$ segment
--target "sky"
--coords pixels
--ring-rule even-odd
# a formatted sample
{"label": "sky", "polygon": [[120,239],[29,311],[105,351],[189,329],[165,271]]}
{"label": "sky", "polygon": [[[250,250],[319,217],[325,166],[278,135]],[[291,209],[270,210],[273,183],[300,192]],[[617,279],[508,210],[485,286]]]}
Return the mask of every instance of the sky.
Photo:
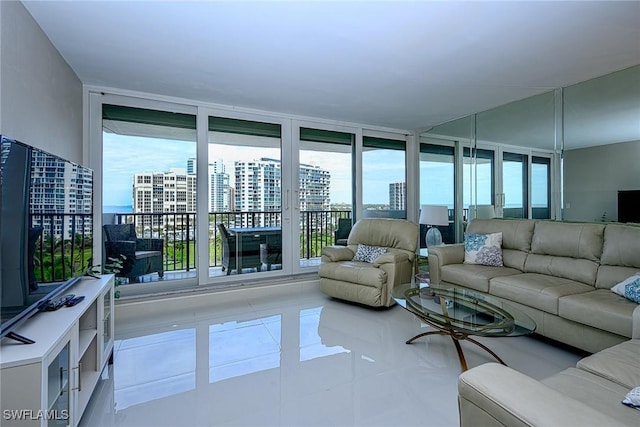
{"label": "sky", "polygon": [[[104,148],[103,167],[105,175],[103,201],[104,206],[127,206],[132,204],[132,173],[141,172],[169,171],[172,167],[186,169],[187,159],[196,157],[196,143],[192,141],[182,141],[119,135],[111,133],[103,133]],[[388,204],[389,183],[404,181],[404,152],[392,150],[374,150],[363,153],[363,204]],[[300,163],[316,165],[331,172],[330,203],[351,203],[351,158],[349,153],[338,153],[301,150]],[[444,204],[453,207],[453,166],[449,163],[421,162],[420,173],[421,187],[420,204]],[[280,159],[280,150],[276,148],[239,147],[231,145],[212,144],[209,155],[209,163],[222,158],[233,185],[234,160],[254,160],[263,157]],[[507,206],[522,203],[519,179],[508,179],[504,181]],[[490,183],[488,173],[478,172],[478,204],[490,204]],[[532,204],[543,203],[545,191],[534,188]],[[534,170],[534,182],[541,182],[538,171]],[[511,176],[518,171],[512,166]],[[465,189],[469,186],[468,180],[465,180]]]}

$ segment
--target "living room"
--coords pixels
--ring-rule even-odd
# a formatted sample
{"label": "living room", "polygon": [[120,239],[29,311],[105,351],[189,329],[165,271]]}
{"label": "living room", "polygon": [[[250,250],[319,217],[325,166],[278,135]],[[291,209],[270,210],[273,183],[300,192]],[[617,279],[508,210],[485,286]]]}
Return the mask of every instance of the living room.
{"label": "living room", "polygon": [[[76,47],[67,39],[65,46],[58,16],[73,15],[83,24],[73,29],[77,45],[85,34],[88,40],[102,15],[108,22],[114,11],[92,9],[90,2],[0,2],[2,76],[0,77],[0,133],[95,169],[95,207],[103,206],[103,104],[192,115],[196,140],[204,143],[193,144],[199,169],[207,169],[207,142],[212,140],[205,130],[212,117],[280,125],[281,164],[304,163],[290,154],[303,139],[298,136],[307,129],[354,135],[352,218],[366,217],[367,189],[376,170],[366,168],[366,141],[395,141],[404,148],[400,169],[406,179],[405,218],[417,223],[421,205],[432,203],[425,191],[422,165],[439,164],[445,171],[439,179],[451,200],[451,241],[461,242],[466,219],[465,205],[493,205],[501,216],[606,222],[618,220],[617,190],[635,190],[640,176],[636,163],[640,138],[637,125],[640,55],[638,51],[638,2],[595,2],[582,11],[579,5],[499,5],[488,2],[458,3],[448,7],[437,2],[420,2],[397,9],[380,2],[369,9],[346,2],[339,19],[331,20],[330,4],[300,5],[289,11],[284,3],[272,7],[218,3],[204,17],[218,12],[230,22],[216,22],[217,31],[232,33],[231,18],[252,7],[253,43],[262,36],[278,60],[257,56],[257,63],[243,65],[230,53],[225,66],[216,63],[203,71],[164,64],[167,55],[177,55],[185,48],[159,42],[168,49],[152,60],[153,44],[139,47],[149,53],[136,62],[125,47],[97,40]],[[282,228],[282,268],[244,274],[211,274],[207,244],[198,240],[197,265],[191,277],[122,286],[122,298],[116,303],[116,339],[121,345],[147,327],[146,333],[186,319],[218,318],[234,306],[236,321],[264,319],[276,314],[272,306],[284,305],[291,294],[301,294],[302,301],[291,301],[288,315],[280,313],[283,330],[300,340],[302,320],[319,319],[318,305],[329,304],[323,316],[344,306],[334,301],[326,302],[317,290],[317,264],[301,259],[297,227]],[[526,359],[517,361],[518,347],[530,345],[532,353],[544,360],[546,351],[557,358],[533,375],[542,378],[575,364],[581,355],[549,343],[490,344],[505,352],[508,363],[526,372]],[[435,48],[435,58],[456,66],[419,79],[405,68],[436,66],[434,60],[415,63],[422,50],[428,51],[424,37],[440,41],[454,35],[447,28],[470,27],[458,41],[468,49],[460,56],[438,56],[455,51],[455,46]],[[143,3],[125,3],[113,7],[118,15],[128,11],[128,20],[100,23],[98,34],[117,24],[129,30],[146,13],[158,17],[157,27],[127,35],[123,29],[123,44],[157,33],[162,12],[175,12],[181,4],[170,2],[152,12]],[[444,386],[448,391],[450,412],[441,423],[457,422],[455,371],[460,369],[450,347],[421,344],[422,353],[410,350],[413,363],[421,363],[432,353],[451,371]],[[350,311],[337,316],[355,325],[364,319],[403,337],[411,333],[401,330],[405,312],[391,310],[389,324],[379,324],[385,313],[358,311],[360,320]],[[293,41],[296,34],[311,44],[316,53],[338,48],[315,44],[323,37],[352,47],[332,56],[311,59]],[[543,24],[559,31],[552,50],[550,39],[527,39],[528,18],[537,17]],[[514,45],[499,44],[509,38],[502,33],[495,40],[490,29],[477,28],[477,20],[495,18],[496,28],[512,32]],[[392,420],[372,421],[351,407],[352,420],[323,418],[318,422],[354,425],[365,421],[387,425]],[[362,36],[358,30],[344,27],[354,23],[354,16],[367,17],[377,30]],[[83,63],[78,58],[90,51],[129,70],[108,70],[97,57]],[[386,77],[365,78],[380,55],[395,66],[379,66]],[[101,231],[102,212],[97,211],[95,254],[103,254]],[[287,169],[289,187],[282,190],[283,197],[295,191],[296,169]],[[527,159],[506,156],[516,175],[503,175],[504,153]],[[484,157],[465,156],[465,150],[492,152],[490,163]],[[440,23],[430,34],[418,29],[430,19]],[[207,215],[206,196],[201,188],[198,212]],[[471,353],[470,366],[490,361],[480,354]],[[306,28],[301,23],[325,18],[329,24]],[[376,401],[348,400],[354,405],[366,405],[372,412]],[[276,27],[269,42],[257,29]],[[267,25],[265,22],[289,14],[283,25]],[[207,321],[195,329],[201,347]],[[287,78],[268,82],[266,69]],[[198,224],[197,235],[207,235],[211,224]],[[243,40],[226,40],[236,54]],[[166,68],[152,81],[149,67]],[[488,174],[492,180],[469,180],[466,176]],[[410,41],[425,49],[402,52]],[[363,78],[342,82],[355,69]],[[479,63],[473,49],[492,59]],[[198,305],[197,313],[184,314],[185,306]],[[513,196],[507,182],[522,183]],[[395,80],[415,83],[415,93]],[[398,29],[401,22],[411,31],[404,37]],[[130,83],[120,84],[106,78],[119,76]],[[173,314],[171,319],[158,319],[158,311]],[[275,336],[269,320],[258,320]],[[312,68],[321,67],[325,75],[311,75]],[[574,29],[560,31],[569,19]],[[286,39],[288,47],[284,53],[277,49]],[[623,109],[621,122],[611,113]],[[345,343],[328,344],[334,352]],[[516,52],[526,45],[530,52],[526,55]],[[379,19],[388,12],[387,27]],[[299,217],[291,216],[291,224],[299,224]],[[255,46],[243,57],[257,54]],[[450,86],[445,78],[447,73],[454,79]],[[280,424],[296,424],[282,417]],[[284,70],[294,69],[293,76],[286,76]],[[290,98],[280,94],[287,92],[298,93]],[[374,45],[361,45],[369,37]]]}

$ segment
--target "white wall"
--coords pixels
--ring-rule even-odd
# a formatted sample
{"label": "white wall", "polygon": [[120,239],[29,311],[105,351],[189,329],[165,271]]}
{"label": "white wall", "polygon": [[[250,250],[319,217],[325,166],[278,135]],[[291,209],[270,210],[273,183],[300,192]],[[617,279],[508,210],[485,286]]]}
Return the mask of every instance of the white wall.
{"label": "white wall", "polygon": [[640,189],[640,141],[629,142],[582,149],[569,150],[564,153],[564,219],[579,221],[600,221],[606,211],[606,221],[617,221],[617,190],[635,190]]}
{"label": "white wall", "polygon": [[82,163],[82,83],[52,44],[20,1],[0,1],[0,133],[9,137],[51,152],[67,159]]}

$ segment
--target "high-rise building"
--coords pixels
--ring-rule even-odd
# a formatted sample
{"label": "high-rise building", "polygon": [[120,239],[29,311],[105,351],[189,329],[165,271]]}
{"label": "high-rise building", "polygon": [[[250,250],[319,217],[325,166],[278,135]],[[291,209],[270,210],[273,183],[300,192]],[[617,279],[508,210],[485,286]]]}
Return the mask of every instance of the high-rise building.
{"label": "high-rise building", "polygon": [[232,208],[230,194],[230,178],[228,172],[226,174],[224,162],[220,159],[210,164],[208,169],[209,175],[209,212],[229,212]]}
{"label": "high-rise building", "polygon": [[300,209],[304,211],[324,211],[330,209],[330,172],[314,165],[301,164],[299,176],[300,198]]}
{"label": "high-rise building", "polygon": [[[196,208],[196,176],[186,174],[184,169],[172,169],[167,172],[158,172],[136,173],[133,178],[133,213],[160,213],[164,212],[179,213],[194,213]],[[142,216],[142,222],[136,222],[136,226],[149,227],[163,226],[163,215],[151,216]],[[177,221],[184,221],[180,215],[178,218],[168,217],[167,220],[173,224]]]}
{"label": "high-rise building", "polygon": [[[280,160],[265,158],[259,160],[235,162],[235,210],[241,212],[266,212],[258,217],[241,217],[238,226],[264,226],[279,222],[279,214],[281,210],[281,165]],[[299,181],[299,208],[303,211],[324,211],[330,209],[330,172],[317,166],[301,164],[300,168]],[[270,212],[277,212],[277,217],[267,214]]]}
{"label": "high-rise building", "polygon": [[[280,212],[281,206],[281,165],[279,160],[264,158],[259,160],[247,161],[235,161],[235,210],[242,212]],[[263,226],[270,225],[263,214],[257,217],[241,216],[235,223],[239,226]]]}
{"label": "high-rise building", "polygon": [[[34,150],[32,154],[31,165],[31,186],[29,194],[33,225],[43,227],[45,235],[52,234],[68,240],[73,234],[90,233],[92,229],[91,217],[92,209],[92,175],[90,171],[84,168],[79,168],[74,164],[60,159],[45,152]],[[78,218],[76,214],[88,214]]]}
{"label": "high-rise building", "polygon": [[389,184],[389,210],[406,210],[406,182],[396,182]]}

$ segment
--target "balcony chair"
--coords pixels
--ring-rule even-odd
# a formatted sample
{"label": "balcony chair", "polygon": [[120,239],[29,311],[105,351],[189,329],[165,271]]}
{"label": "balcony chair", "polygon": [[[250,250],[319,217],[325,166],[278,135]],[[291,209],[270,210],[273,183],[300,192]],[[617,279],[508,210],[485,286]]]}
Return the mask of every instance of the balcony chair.
{"label": "balcony chair", "polygon": [[239,257],[236,251],[236,240],[238,236],[230,233],[224,224],[218,222],[217,226],[221,236],[222,242],[222,259],[223,269],[227,275],[231,274],[232,270],[237,270],[237,274],[241,273],[244,268],[254,268],[259,272],[261,269],[262,263],[260,259],[260,236],[256,236],[251,234],[241,234],[239,235],[242,240],[242,249]]}
{"label": "balcony chair", "polygon": [[108,263],[110,258],[118,258],[124,254],[123,267],[115,276],[128,278],[129,283],[134,283],[141,276],[157,272],[159,277],[162,278],[164,274],[163,263],[163,239],[145,238],[137,238],[133,224],[120,224],[116,225],[104,225],[106,262]]}
{"label": "balcony chair", "polygon": [[267,271],[271,270],[272,265],[278,264],[282,265],[282,237],[281,232],[277,234],[267,234],[262,237],[262,242],[260,245],[260,257],[261,263],[266,265]]}
{"label": "balcony chair", "polygon": [[347,239],[352,227],[352,222],[351,218],[338,218],[338,226],[334,232],[334,245],[347,246]]}
{"label": "balcony chair", "polygon": [[[357,221],[349,234],[346,246],[328,246],[322,249],[321,264],[318,271],[320,279],[320,290],[333,297],[374,307],[389,307],[395,303],[391,295],[394,286],[410,282],[412,277],[418,240],[418,225],[410,221],[399,219],[370,218]],[[366,247],[383,247],[385,252],[377,256],[372,256],[373,252]],[[355,255],[365,255],[366,260],[354,260]]]}

